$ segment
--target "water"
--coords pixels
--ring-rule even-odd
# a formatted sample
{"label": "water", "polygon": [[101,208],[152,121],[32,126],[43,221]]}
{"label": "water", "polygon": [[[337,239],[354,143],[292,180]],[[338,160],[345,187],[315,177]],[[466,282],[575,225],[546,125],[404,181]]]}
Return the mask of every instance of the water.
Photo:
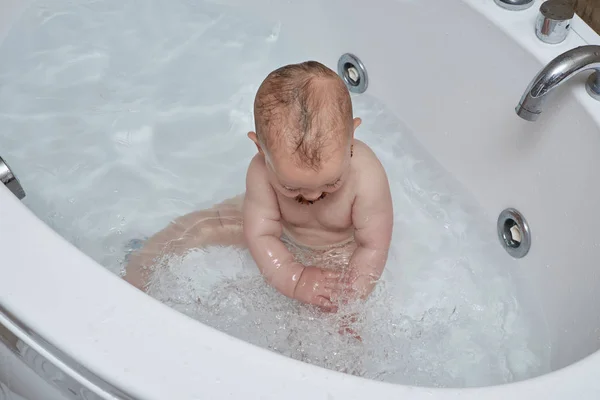
{"label": "water", "polygon": [[[256,150],[245,134],[253,128],[252,103],[257,86],[272,68],[298,60],[280,35],[286,28],[276,21],[261,21],[208,1],[87,1],[45,0],[34,3],[0,48],[0,150],[18,175],[28,194],[24,203],[55,230],[115,274],[121,274],[129,246],[161,229],[174,217],[208,206],[244,191],[245,169]],[[524,379],[549,371],[549,348],[544,329],[536,323],[540,311],[527,302],[510,271],[517,269],[498,246],[493,225],[465,190],[420,147],[400,117],[366,94],[354,98],[355,114],[364,120],[356,135],[374,149],[388,172],[395,206],[394,240],[382,282],[364,307],[345,310],[339,315],[322,316],[279,295],[262,281],[248,252],[222,247],[193,252],[183,259],[171,259],[156,277],[150,293],[179,311],[244,340],[300,360],[373,379],[426,386],[482,386]],[[351,326],[363,340],[339,334],[342,315],[357,315]]]}

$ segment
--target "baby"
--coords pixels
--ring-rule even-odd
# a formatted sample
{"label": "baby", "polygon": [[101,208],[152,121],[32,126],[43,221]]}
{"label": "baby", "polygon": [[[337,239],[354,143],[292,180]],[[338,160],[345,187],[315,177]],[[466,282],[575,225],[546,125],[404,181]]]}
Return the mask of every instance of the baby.
{"label": "baby", "polygon": [[[315,61],[283,66],[269,74],[259,88],[254,103],[255,131],[248,134],[258,150],[247,170],[245,194],[226,201],[208,210],[197,211],[181,217],[149,239],[141,250],[133,254],[127,267],[125,279],[140,289],[144,289],[156,257],[168,254],[182,254],[191,249],[215,245],[247,247],[266,281],[283,295],[331,312],[336,311],[340,300],[365,299],[371,293],[386,264],[393,226],[393,208],[387,176],[377,157],[367,145],[353,137],[362,120],[353,117],[351,98],[345,85],[335,72]],[[314,253],[322,265],[310,265],[300,259],[303,252]],[[331,265],[327,260],[334,255],[338,261],[340,252],[347,254],[342,265]]]}

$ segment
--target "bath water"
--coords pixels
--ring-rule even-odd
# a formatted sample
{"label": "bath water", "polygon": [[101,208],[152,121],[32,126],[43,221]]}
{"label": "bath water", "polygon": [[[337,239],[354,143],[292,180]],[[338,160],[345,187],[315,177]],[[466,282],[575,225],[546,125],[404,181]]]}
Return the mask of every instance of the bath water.
{"label": "bath water", "polygon": [[[293,44],[284,42],[281,23],[248,17],[213,1],[115,0],[95,1],[39,0],[29,8],[0,47],[0,149],[28,193],[25,204],[56,231],[115,274],[121,274],[131,248],[176,217],[213,204],[243,191],[247,165],[256,150],[245,134],[253,128],[252,105],[254,93],[267,73],[280,65],[298,61]],[[510,271],[517,269],[496,242],[493,219],[486,217],[467,192],[421,148],[409,128],[402,123],[402,109],[393,112],[368,94],[353,97],[355,114],[364,120],[356,135],[372,147],[386,168],[394,201],[394,237],[383,279],[365,305],[325,316],[278,294],[264,283],[247,251],[228,248],[212,248],[194,251],[182,258],[173,258],[157,272],[149,293],[177,310],[236,337],[293,358],[335,370],[389,382],[431,386],[482,386],[524,379],[549,372],[549,348],[544,329],[535,322],[540,311],[525,302]],[[363,340],[338,334],[344,315],[356,315],[352,327]]]}

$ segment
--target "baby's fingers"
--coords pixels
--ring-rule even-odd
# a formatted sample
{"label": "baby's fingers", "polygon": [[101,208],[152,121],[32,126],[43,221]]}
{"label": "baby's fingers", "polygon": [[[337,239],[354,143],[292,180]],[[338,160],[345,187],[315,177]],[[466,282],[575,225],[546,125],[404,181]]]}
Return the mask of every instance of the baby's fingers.
{"label": "baby's fingers", "polygon": [[330,280],[326,280],[325,283],[324,287],[328,289],[330,289],[340,291],[347,289],[349,289],[349,285],[347,283],[337,280],[332,279]]}
{"label": "baby's fingers", "polygon": [[339,295],[340,292],[336,290],[329,288],[325,287],[320,290],[319,296],[323,297],[327,299],[333,303],[337,302],[340,296]]}
{"label": "baby's fingers", "polygon": [[337,310],[337,306],[331,301],[323,296],[317,296],[315,300],[316,300],[316,304],[315,305],[319,307],[322,311],[329,312],[336,312]]}
{"label": "baby's fingers", "polygon": [[341,275],[341,273],[336,271],[324,271],[323,274],[324,278],[328,280],[336,280],[340,279]]}

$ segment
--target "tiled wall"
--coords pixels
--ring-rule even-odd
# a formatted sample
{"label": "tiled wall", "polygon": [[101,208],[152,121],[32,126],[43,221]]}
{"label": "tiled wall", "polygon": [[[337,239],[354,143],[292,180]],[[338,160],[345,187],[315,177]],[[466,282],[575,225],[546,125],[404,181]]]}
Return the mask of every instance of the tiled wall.
{"label": "tiled wall", "polygon": [[588,25],[589,25],[599,33],[600,33],[600,0],[575,0],[575,7],[576,11],[580,17],[585,20]]}

